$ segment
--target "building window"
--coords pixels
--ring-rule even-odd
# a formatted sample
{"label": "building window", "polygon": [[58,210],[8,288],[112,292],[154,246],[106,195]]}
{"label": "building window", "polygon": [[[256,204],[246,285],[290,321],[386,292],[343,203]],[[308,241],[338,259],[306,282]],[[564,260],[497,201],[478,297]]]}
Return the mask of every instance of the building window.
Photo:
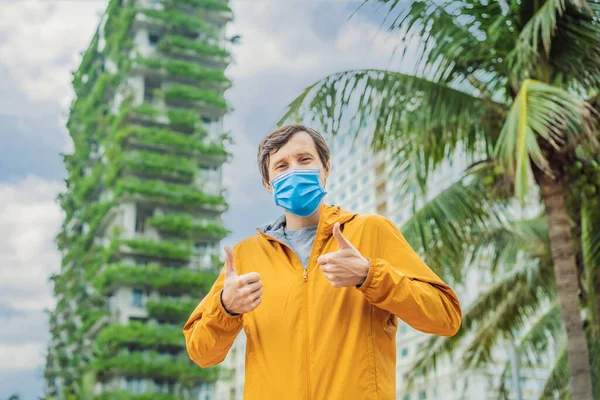
{"label": "building window", "polygon": [[136,211],[135,231],[141,233],[145,231],[146,221],[149,218],[153,215],[153,209],[149,208],[145,208],[137,204]]}
{"label": "building window", "polygon": [[401,350],[401,355],[403,358],[407,356],[408,356],[408,348],[406,347]]}
{"label": "building window", "polygon": [[355,165],[353,166],[352,166],[351,170],[351,174],[354,174],[356,172],[357,168],[357,166]]}
{"label": "building window", "polygon": [[409,396],[408,394],[404,396],[403,399],[404,400],[410,400],[410,394]]}
{"label": "building window", "polygon": [[420,393],[419,391],[418,398],[420,400],[426,400],[426,393],[425,391],[421,391]]}
{"label": "building window", "polygon": [[148,103],[150,103],[154,101],[155,97],[154,91],[158,89],[160,89],[161,86],[160,81],[156,80],[152,80],[148,78],[145,78],[144,83],[144,101]]}
{"label": "building window", "polygon": [[149,33],[148,38],[148,42],[151,47],[156,47],[157,44],[159,40],[159,35],[154,33]]}
{"label": "building window", "polygon": [[363,197],[363,202],[366,203],[370,201],[370,194],[368,194]]}
{"label": "building window", "polygon": [[143,292],[139,290],[134,289],[133,291],[132,289],[132,305],[138,307],[143,307],[145,303],[145,296]]}
{"label": "building window", "polygon": [[362,182],[363,184],[367,184],[369,180],[369,176],[367,175],[363,177]]}
{"label": "building window", "polygon": [[196,389],[197,394],[198,395],[194,396],[194,399],[201,400],[212,400],[212,385],[208,383],[202,383]]}
{"label": "building window", "polygon": [[347,196],[346,197],[346,193],[342,193],[340,196],[340,201],[344,201],[345,200]]}
{"label": "building window", "polygon": [[342,174],[339,179],[340,182],[344,182],[346,178],[345,174]]}
{"label": "building window", "polygon": [[351,189],[351,193],[355,193],[357,190],[357,185],[355,182],[353,185],[352,183]]}
{"label": "building window", "polygon": [[129,393],[134,394],[140,394],[144,392],[143,383],[144,383],[142,379],[134,378],[127,377],[125,383],[126,389]]}

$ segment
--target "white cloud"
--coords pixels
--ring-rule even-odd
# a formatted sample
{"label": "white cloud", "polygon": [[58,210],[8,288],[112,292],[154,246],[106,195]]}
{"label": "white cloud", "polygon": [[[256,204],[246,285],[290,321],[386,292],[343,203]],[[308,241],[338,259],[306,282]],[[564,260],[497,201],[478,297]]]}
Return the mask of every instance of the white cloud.
{"label": "white cloud", "polygon": [[[243,17],[235,20],[231,28],[232,33],[240,33],[242,37],[242,44],[234,49],[236,63],[229,70],[234,80],[245,79],[266,69],[283,71],[291,75],[300,75],[321,76],[322,74],[357,68],[386,67],[396,44],[392,39],[396,37],[381,29],[377,23],[358,13],[342,24],[337,33],[335,41],[330,38],[319,35],[306,24],[312,17],[315,9],[302,2],[282,2],[276,8],[267,2],[234,2],[234,14]],[[329,11],[349,18],[348,2],[330,2]]]}
{"label": "white cloud", "polygon": [[14,184],[0,184],[0,237],[5,238],[0,244],[0,303],[16,310],[39,310],[53,307],[54,302],[48,278],[54,272],[58,272],[60,265],[60,255],[53,240],[59,229],[64,214],[54,199],[64,186],[61,182],[46,181],[36,177],[30,176]]}
{"label": "white cloud", "polygon": [[0,354],[2,354],[2,361],[0,364],[0,372],[11,371],[28,370],[39,367],[44,361],[45,347],[40,343],[29,343],[21,345],[4,345],[0,343]]}
{"label": "white cloud", "polygon": [[88,45],[99,20],[99,15],[106,7],[107,1],[58,2],[38,1],[20,1],[16,2],[3,2],[0,6],[2,21],[0,28],[0,59],[11,75],[31,100],[36,101],[58,100],[63,107],[68,106],[71,96],[71,71],[75,70],[81,57],[81,53]]}

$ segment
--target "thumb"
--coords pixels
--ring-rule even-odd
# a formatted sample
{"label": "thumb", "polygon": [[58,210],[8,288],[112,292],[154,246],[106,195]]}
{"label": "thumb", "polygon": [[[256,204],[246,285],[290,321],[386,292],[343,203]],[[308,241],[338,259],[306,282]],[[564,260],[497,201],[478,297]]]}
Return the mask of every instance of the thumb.
{"label": "thumb", "polygon": [[225,247],[226,256],[225,277],[232,276],[237,276],[237,274],[234,265],[234,257],[231,248],[227,247]]}
{"label": "thumb", "polygon": [[339,245],[340,250],[344,249],[353,248],[354,248],[352,244],[344,237],[340,229],[340,223],[336,222],[333,229],[333,234]]}

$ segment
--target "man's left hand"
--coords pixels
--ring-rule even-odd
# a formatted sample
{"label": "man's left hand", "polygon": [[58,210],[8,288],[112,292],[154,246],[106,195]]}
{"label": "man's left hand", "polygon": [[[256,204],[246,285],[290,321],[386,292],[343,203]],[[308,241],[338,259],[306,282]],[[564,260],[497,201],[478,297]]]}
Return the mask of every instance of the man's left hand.
{"label": "man's left hand", "polygon": [[345,238],[340,230],[340,223],[336,222],[333,229],[333,234],[339,245],[338,251],[319,256],[317,260],[325,276],[329,281],[332,286],[337,288],[357,286],[363,284],[369,272],[369,260],[361,255],[359,251]]}

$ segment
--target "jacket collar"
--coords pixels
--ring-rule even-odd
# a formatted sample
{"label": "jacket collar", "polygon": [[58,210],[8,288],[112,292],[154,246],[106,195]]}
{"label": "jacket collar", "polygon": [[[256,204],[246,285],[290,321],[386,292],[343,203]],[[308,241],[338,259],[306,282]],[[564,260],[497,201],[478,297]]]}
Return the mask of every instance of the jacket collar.
{"label": "jacket collar", "polygon": [[[335,206],[324,203],[321,206],[321,211],[315,238],[315,241],[329,238],[332,235],[333,227],[337,221],[342,225],[354,218],[358,214],[344,210],[339,206]],[[278,229],[285,221],[285,215],[282,215],[274,221],[261,227],[257,228],[258,234],[269,240],[278,241],[267,232]]]}

